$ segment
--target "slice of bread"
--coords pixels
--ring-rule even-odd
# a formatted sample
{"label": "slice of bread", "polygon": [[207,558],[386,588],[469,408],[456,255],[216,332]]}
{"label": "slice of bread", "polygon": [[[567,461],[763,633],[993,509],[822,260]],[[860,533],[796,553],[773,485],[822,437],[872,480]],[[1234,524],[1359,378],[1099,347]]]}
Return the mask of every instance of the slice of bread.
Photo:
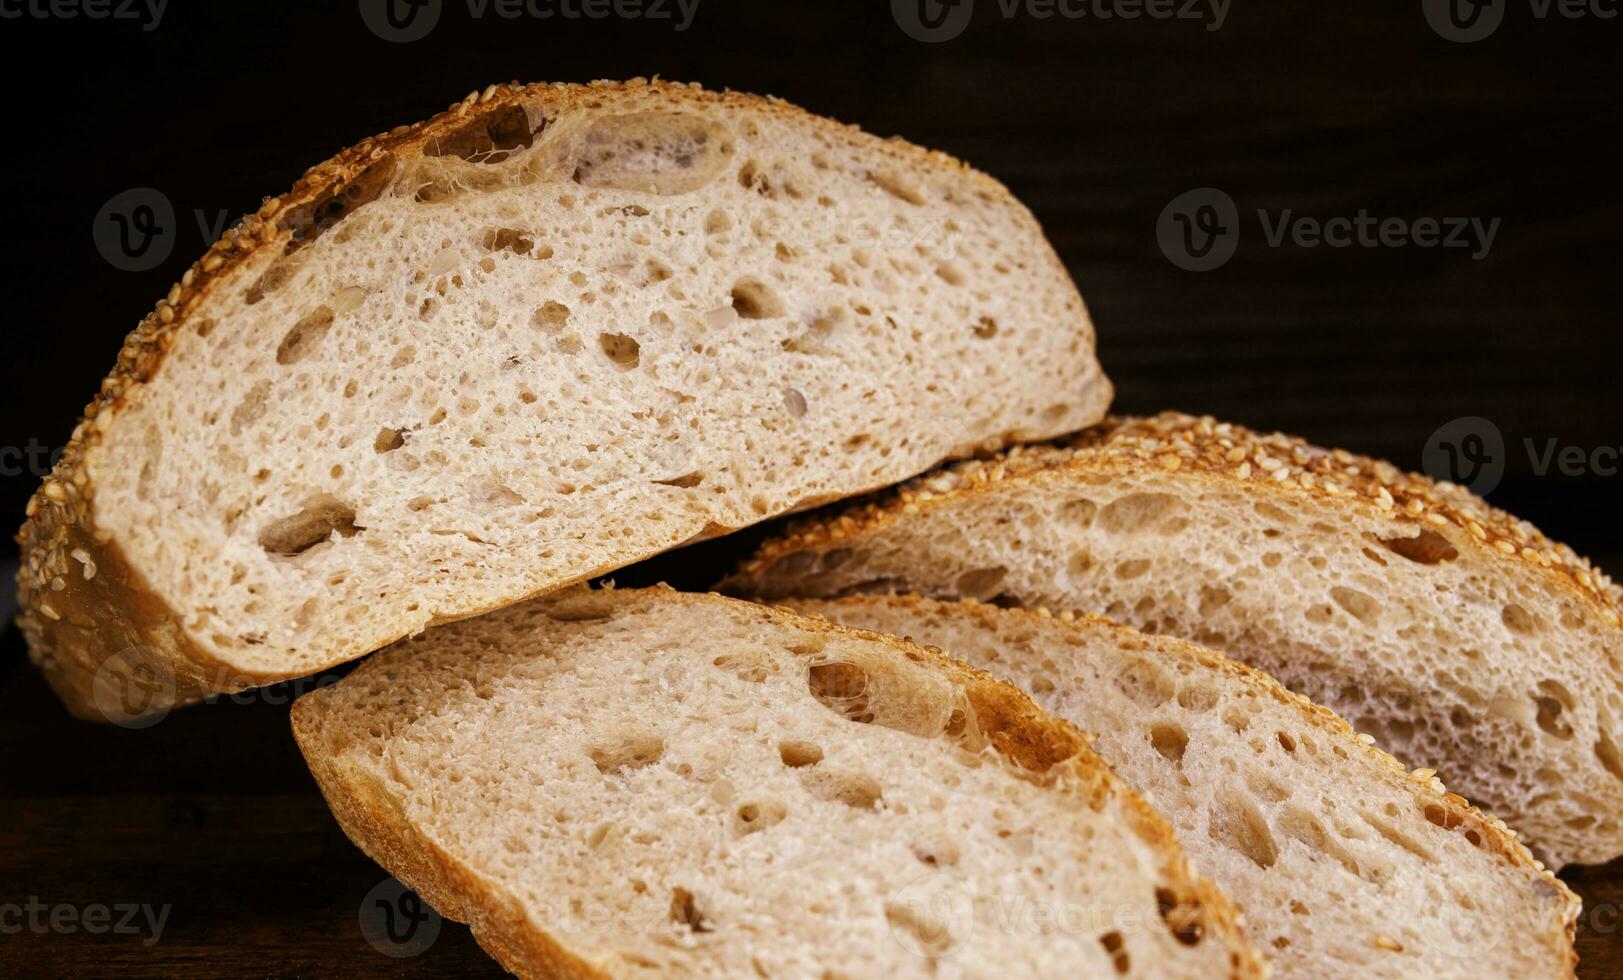
{"label": "slice of bread", "polygon": [[477,938],[506,968],[524,977],[687,976],[878,977],[882,976],[1251,977],[1265,973],[1224,896],[1190,871],[1169,827],[1099,761],[1076,728],[1046,715],[1017,689],[912,644],[733,599],[656,590],[568,592],[411,638],[369,660],[342,682],[300,698],[292,712],[296,737],[336,817],[356,843],[445,915],[470,924]]}
{"label": "slice of bread", "polygon": [[767,545],[728,587],[770,598],[894,590],[1106,614],[1140,629],[1198,640],[1271,673],[1287,686],[1337,711],[1407,764],[1435,769],[1456,789],[1505,818],[1549,864],[1606,861],[1623,853],[1623,596],[1604,574],[1526,524],[1455,488],[1364,458],[1204,419],[1167,414],[1152,419],[1112,421],[1062,445],[1021,449],[922,478],[881,501],[820,518]]}
{"label": "slice of bread", "polygon": [[925,642],[1023,687],[1046,710],[1097,736],[1093,747],[1112,768],[1169,819],[1190,858],[1243,909],[1251,936],[1267,952],[1280,978],[1571,977],[1578,899],[1540,865],[1499,821],[1472,808],[1425,770],[1412,774],[1329,711],[1285,689],[1266,675],[1186,641],[1146,635],[1108,621],[909,597],[796,601],[791,606],[838,622]]}
{"label": "slice of bread", "polygon": [[763,518],[888,485],[949,459],[1023,439],[1052,437],[1100,419],[1110,398],[1081,298],[1029,212],[995,181],[948,157],[816,117],[780,101],[660,82],[490,87],[429,121],[368,139],[316,168],[213,246],[132,335],[58,466],[33,499],[22,535],[21,620],[36,660],[75,713],[98,717],[95,670],[106,664],[145,683],[151,709],[320,670],[437,623],[486,611]]}

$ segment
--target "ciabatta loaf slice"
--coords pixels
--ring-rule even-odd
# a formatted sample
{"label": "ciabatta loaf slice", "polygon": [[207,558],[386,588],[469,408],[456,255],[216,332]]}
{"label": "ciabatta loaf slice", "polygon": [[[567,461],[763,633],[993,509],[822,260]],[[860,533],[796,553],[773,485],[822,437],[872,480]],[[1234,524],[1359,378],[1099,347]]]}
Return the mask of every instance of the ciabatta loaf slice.
{"label": "ciabatta loaf slice", "polygon": [[999,459],[957,466],[914,483],[887,499],[818,521],[766,546],[731,587],[769,597],[897,590],[1105,614],[1139,628],[1198,640],[1272,674],[1289,687],[1335,710],[1409,765],[1436,769],[1449,785],[1500,815],[1550,864],[1605,861],[1623,853],[1623,598],[1604,574],[1528,525],[1454,487],[1402,472],[1388,464],[1200,418],[1165,415],[1149,419],[1112,421],[1062,445],[1018,449]]}
{"label": "ciabatta loaf slice", "polygon": [[493,86],[427,122],[371,138],[316,168],[212,248],[133,333],[60,464],[33,500],[23,532],[22,621],[36,659],[75,712],[98,716],[93,672],[106,663],[145,682],[152,708],[320,670],[437,623],[492,609],[766,517],[887,485],[944,460],[1015,440],[1054,436],[1099,419],[1110,399],[1082,301],[1032,216],[995,181],[941,154],[870,136],[774,100],[665,83]]}
{"label": "ciabatta loaf slice", "polygon": [[510,970],[524,977],[692,976],[697,977],[1249,977],[1263,974],[1224,896],[1190,871],[1167,825],[1097,759],[1075,728],[1046,715],[1014,688],[912,644],[734,600],[658,590],[627,592],[577,590],[437,630],[380,653],[338,684],[303,697],[292,710],[295,734],[336,816],[354,841],[447,916],[469,923],[480,942]]}
{"label": "ciabatta loaf slice", "polygon": [[792,606],[839,623],[911,638],[1013,682],[1051,713],[1097,735],[1094,749],[1172,823],[1186,852],[1244,911],[1249,930],[1282,978],[1511,978],[1572,976],[1578,900],[1496,821],[1447,792],[1430,772],[1406,773],[1401,764],[1360,737],[1336,715],[1281,687],[1273,678],[1186,641],[1146,635],[1098,618],[1055,617],[964,602],[949,604],[913,596],[793,602]]}

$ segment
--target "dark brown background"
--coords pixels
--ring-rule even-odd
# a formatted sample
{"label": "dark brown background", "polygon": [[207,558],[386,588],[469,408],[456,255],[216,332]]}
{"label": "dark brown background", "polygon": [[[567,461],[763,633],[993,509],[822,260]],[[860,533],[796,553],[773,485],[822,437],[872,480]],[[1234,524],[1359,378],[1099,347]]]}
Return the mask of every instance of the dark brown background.
{"label": "dark brown background", "polygon": [[[687,33],[657,21],[471,18],[464,0],[449,0],[434,33],[415,44],[386,44],[365,29],[353,0],[319,4],[173,1],[156,31],[126,21],[0,19],[0,80],[8,97],[3,215],[8,357],[0,362],[0,446],[60,445],[131,327],[206,244],[192,212],[240,214],[290,185],[303,169],[362,136],[423,117],[492,80],[573,80],[653,74],[778,95],[883,134],[898,133],[967,158],[1006,182],[1036,211],[1089,300],[1123,411],[1181,407],[1373,453],[1417,469],[1428,433],[1460,415],[1493,419],[1514,449],[1494,500],[1623,572],[1623,534],[1615,518],[1623,477],[1533,475],[1520,440],[1554,438],[1586,449],[1623,444],[1618,226],[1623,210],[1614,144],[1623,118],[1614,84],[1623,20],[1535,18],[1526,0],[1510,4],[1499,32],[1474,46],[1446,42],[1427,26],[1418,1],[1335,5],[1285,0],[1235,0],[1220,31],[1187,21],[1006,18],[987,0],[960,38],[928,46],[902,32],[885,0],[860,3],[703,0]],[[208,976],[461,975],[495,972],[461,927],[448,923],[429,952],[397,962],[371,950],[356,924],[362,896],[385,875],[347,844],[326,813],[290,739],[281,696],[193,709],[139,732],[72,723],[52,700],[9,629],[0,643],[0,902],[172,904],[162,940],[147,948],[134,936],[0,935],[0,976]],[[1266,247],[1253,214],[1258,207],[1328,218],[1362,209],[1381,217],[1473,216],[1503,220],[1491,253],[1480,262],[1457,250]],[[1225,189],[1247,217],[1236,257],[1217,272],[1184,273],[1159,252],[1154,221],[1173,196],[1200,185]],[[90,238],[96,211],[117,192],[144,185],[164,191],[180,213],[173,256],[152,273],[122,272],[102,260]],[[1623,868],[1567,875],[1590,899],[1580,936],[1584,975],[1623,977]],[[676,554],[622,579],[705,583],[734,542]],[[0,477],[0,512],[18,520],[39,473]]]}

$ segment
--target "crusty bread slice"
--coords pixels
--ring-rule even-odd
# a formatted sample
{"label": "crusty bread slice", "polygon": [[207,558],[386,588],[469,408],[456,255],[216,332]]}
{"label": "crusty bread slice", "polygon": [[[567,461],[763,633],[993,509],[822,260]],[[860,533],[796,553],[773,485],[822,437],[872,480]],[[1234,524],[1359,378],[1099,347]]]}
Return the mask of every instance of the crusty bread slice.
{"label": "crusty bread slice", "polygon": [[1045,714],[1013,687],[909,643],[739,601],[663,590],[575,590],[408,639],[371,659],[343,681],[297,701],[293,731],[333,811],[353,841],[447,916],[470,923],[478,940],[508,969],[524,977],[678,976],[865,977],[917,976],[1248,977],[1264,973],[1221,892],[1191,873],[1169,827],[1097,759],[1078,730]]}
{"label": "crusty bread slice", "polygon": [[316,168],[212,248],[133,333],[58,467],[31,502],[22,536],[21,621],[36,659],[76,713],[98,716],[93,672],[106,662],[145,681],[151,708],[316,671],[437,623],[486,611],[775,514],[882,487],[948,459],[1016,440],[1052,437],[1101,418],[1110,396],[1081,299],[1032,216],[995,181],[947,157],[813,116],[779,101],[667,83],[493,86],[428,122],[371,138]]}
{"label": "crusty bread slice", "polygon": [[1605,575],[1531,527],[1465,493],[1376,461],[1206,419],[1164,414],[1152,419],[1111,421],[1061,445],[1023,449],[921,478],[885,499],[813,521],[764,547],[729,587],[771,598],[898,590],[1108,615],[1144,630],[1199,640],[1263,670],[1344,716],[1407,764],[1435,769],[1456,789],[1502,816],[1547,863],[1602,862],[1623,853],[1623,598]]}
{"label": "crusty bread slice", "polygon": [[1249,931],[1282,978],[1511,978],[1572,976],[1578,899],[1535,860],[1504,826],[1448,792],[1430,772],[1410,773],[1328,710],[1286,690],[1266,675],[1184,640],[1146,635],[1108,621],[906,596],[795,601],[793,607],[840,623],[924,642],[1023,687],[1047,711],[1097,736],[1093,747],[1113,769],[1169,819],[1188,855],[1244,911]]}

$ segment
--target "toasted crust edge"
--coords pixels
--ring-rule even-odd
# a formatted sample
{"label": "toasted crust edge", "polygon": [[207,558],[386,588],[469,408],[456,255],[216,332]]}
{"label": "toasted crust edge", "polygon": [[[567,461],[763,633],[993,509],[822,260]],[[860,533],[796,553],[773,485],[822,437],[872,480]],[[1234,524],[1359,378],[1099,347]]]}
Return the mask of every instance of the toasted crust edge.
{"label": "toasted crust edge", "polygon": [[[1101,794],[1119,800],[1134,832],[1162,855],[1162,872],[1175,887],[1180,900],[1192,898],[1199,904],[1210,938],[1222,940],[1230,951],[1234,977],[1266,977],[1266,961],[1245,937],[1241,913],[1214,883],[1196,873],[1168,822],[1131,789],[1092,750],[1089,737],[1065,721],[1047,714],[1017,687],[935,650],[891,635],[846,627],[784,607],[768,606],[714,594],[683,593],[661,586],[643,590],[620,590],[620,594],[652,597],[656,602],[728,604],[746,608],[777,626],[811,632],[858,636],[886,646],[910,660],[939,669],[964,690],[983,725],[995,750],[1014,766],[1053,775],[1056,789],[1076,797],[1080,805],[1092,806]],[[536,949],[554,949],[584,970],[593,969],[538,929],[529,935],[493,934],[497,929],[524,932],[530,920],[512,915],[514,900],[504,893],[501,900],[479,893],[484,884],[468,867],[405,821],[395,801],[375,781],[342,763],[343,746],[331,743],[324,732],[323,702],[330,692],[320,687],[295,701],[291,713],[294,736],[337,820],[353,842],[447,917],[470,923],[480,943],[506,967],[521,976],[551,976],[544,972],[524,972],[531,967],[551,967],[555,959],[536,955]],[[351,677],[378,669],[379,654],[359,666]],[[603,973],[585,972],[559,975],[597,979]],[[593,595],[614,593],[611,585]]]}
{"label": "toasted crust edge", "polygon": [[908,513],[995,490],[1000,486],[1082,472],[1128,472],[1158,469],[1218,485],[1330,503],[1412,523],[1418,530],[1447,526],[1465,531],[1459,537],[1490,563],[1512,562],[1535,571],[1553,587],[1589,605],[1604,623],[1623,629],[1623,588],[1565,545],[1552,541],[1528,523],[1487,504],[1464,489],[1400,470],[1391,463],[1337,449],[1327,449],[1281,433],[1263,434],[1212,418],[1168,412],[1148,418],[1114,416],[1065,440],[1005,451],[988,459],[953,464],[907,482],[868,501],[798,521],[783,535],[768,541],[724,583],[727,590],[744,589],[777,559],[792,551],[821,547],[878,531]]}
{"label": "toasted crust edge", "polygon": [[[1515,831],[1497,817],[1473,805],[1461,795],[1450,792],[1431,769],[1409,770],[1398,760],[1379,748],[1372,736],[1362,735],[1331,709],[1288,689],[1267,673],[1194,642],[1164,635],[1148,634],[1100,615],[1064,613],[1055,615],[1048,609],[1001,608],[972,600],[945,601],[909,594],[855,597],[850,599],[803,600],[810,605],[836,606],[845,601],[888,606],[903,610],[965,616],[989,627],[1015,619],[1038,620],[1048,627],[1084,634],[1100,630],[1116,635],[1123,649],[1150,652],[1161,658],[1187,660],[1237,679],[1276,702],[1294,709],[1308,726],[1344,748],[1390,786],[1413,795],[1417,801],[1444,808],[1444,823],[1477,831],[1483,842],[1477,847],[1502,859],[1508,866],[1533,872],[1567,902],[1563,936],[1554,952],[1566,955],[1569,976],[1574,976],[1578,959],[1575,947],[1577,922],[1582,906],[1580,898],[1521,843]],[[805,613],[795,602],[788,607]]]}
{"label": "toasted crust edge", "polygon": [[[625,82],[494,84],[472,93],[429,119],[366,138],[306,171],[289,192],[267,199],[205,252],[126,338],[116,362],[78,422],[60,460],[27,503],[25,522],[16,535],[21,558],[16,578],[19,611],[16,618],[34,660],[73,715],[88,720],[107,720],[92,698],[96,671],[112,657],[122,657],[129,669],[153,676],[171,697],[151,701],[153,711],[186,704],[217,694],[297,676],[286,672],[245,670],[211,655],[183,626],[175,611],[134,568],[108,534],[97,530],[89,455],[135,392],[157,376],[175,339],[198,319],[205,298],[263,248],[283,247],[297,235],[299,210],[343,188],[391,153],[419,149],[464,127],[474,118],[529,101],[544,93],[563,103],[617,93],[652,93],[670,100],[746,108],[789,116],[832,132],[858,134],[862,129],[812,113],[780,99],[637,77]],[[1001,183],[955,158],[893,137],[878,143],[875,150],[894,159],[947,168],[1018,205]],[[81,578],[74,551],[86,552],[97,571],[119,573]],[[620,567],[621,563],[590,570],[545,590],[552,591]],[[521,597],[439,620],[435,624],[478,614],[525,599]],[[1109,401],[1111,386],[1101,372],[1101,412]],[[718,527],[699,537],[727,532]]]}

